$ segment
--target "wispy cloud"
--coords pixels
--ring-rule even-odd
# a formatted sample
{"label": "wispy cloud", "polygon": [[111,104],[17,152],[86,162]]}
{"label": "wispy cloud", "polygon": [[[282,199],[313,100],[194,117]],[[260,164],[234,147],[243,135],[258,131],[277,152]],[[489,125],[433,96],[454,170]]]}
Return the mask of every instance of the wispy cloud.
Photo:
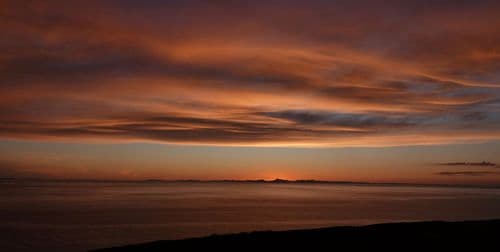
{"label": "wispy cloud", "polygon": [[485,161],[481,161],[483,162],[456,162],[440,163],[440,165],[451,166],[473,166],[490,167],[498,167],[498,165],[494,163]]}
{"label": "wispy cloud", "polygon": [[254,1],[250,4],[223,1],[211,4],[189,1],[172,1],[68,3],[64,1],[51,1],[20,3],[12,1],[3,4],[0,13],[0,49],[3,53],[0,57],[0,137],[5,138],[119,141],[157,141],[171,143],[257,145],[291,145],[370,146],[447,143],[500,139],[500,73],[500,35],[496,29],[500,24],[498,1],[451,1],[425,6],[418,1],[401,1],[389,4],[385,1]]}
{"label": "wispy cloud", "polygon": [[500,172],[490,171],[453,171],[449,172],[447,171],[443,171],[445,172],[440,172],[436,173],[436,175],[451,176],[477,176],[496,175],[500,175]]}

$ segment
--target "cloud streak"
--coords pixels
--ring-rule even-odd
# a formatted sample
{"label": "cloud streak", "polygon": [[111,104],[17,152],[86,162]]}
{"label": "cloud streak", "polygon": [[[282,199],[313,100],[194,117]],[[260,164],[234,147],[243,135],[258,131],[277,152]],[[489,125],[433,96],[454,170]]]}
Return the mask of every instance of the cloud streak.
{"label": "cloud streak", "polygon": [[483,161],[481,162],[454,162],[444,163],[440,163],[440,165],[451,166],[472,166],[489,167],[498,167],[498,165],[494,163]]}
{"label": "cloud streak", "polygon": [[440,172],[436,173],[436,175],[449,176],[479,176],[496,175],[500,175],[500,172],[490,171],[454,171],[450,172],[446,171],[447,172]]}
{"label": "cloud streak", "polygon": [[376,146],[470,142],[500,139],[500,36],[494,28],[500,26],[499,5],[497,1],[442,1],[423,4],[419,1],[319,1],[284,1],[241,3],[220,2],[209,4],[199,1],[98,2],[85,4],[52,1],[19,3],[7,1],[1,9],[0,31],[5,34],[0,40],[0,85],[0,137],[7,138],[83,141],[154,141],[170,143],[225,145]]}

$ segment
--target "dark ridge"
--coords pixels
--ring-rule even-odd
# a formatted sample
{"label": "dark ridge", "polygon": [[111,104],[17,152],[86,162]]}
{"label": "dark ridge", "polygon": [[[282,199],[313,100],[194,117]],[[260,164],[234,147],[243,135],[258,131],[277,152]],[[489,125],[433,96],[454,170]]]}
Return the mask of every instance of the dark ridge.
{"label": "dark ridge", "polygon": [[35,178],[7,178],[8,181],[15,181],[20,183],[27,182],[60,182],[65,183],[67,182],[82,183],[149,183],[153,184],[158,183],[259,183],[268,184],[272,183],[281,184],[322,184],[345,185],[376,186],[412,187],[433,187],[456,188],[473,188],[496,189],[500,189],[500,184],[444,184],[422,183],[387,182],[348,181],[324,180],[305,179],[293,180],[278,179],[270,180],[259,179],[251,180],[222,179],[218,180],[184,179],[180,180],[158,179],[130,180],[114,180],[92,179],[57,179]]}
{"label": "dark ridge", "polygon": [[394,223],[380,224],[356,227],[347,226],[304,230],[278,231],[266,231],[221,235],[214,235],[206,237],[180,240],[166,240],[134,245],[95,250],[102,252],[147,251],[298,251],[339,251],[364,249],[368,251],[434,251],[443,249],[448,252],[450,248],[459,249],[467,248],[471,251],[487,251],[480,248],[488,248],[488,251],[499,251],[500,245],[497,241],[500,230],[500,219],[494,220],[451,222],[438,221],[422,222]]}

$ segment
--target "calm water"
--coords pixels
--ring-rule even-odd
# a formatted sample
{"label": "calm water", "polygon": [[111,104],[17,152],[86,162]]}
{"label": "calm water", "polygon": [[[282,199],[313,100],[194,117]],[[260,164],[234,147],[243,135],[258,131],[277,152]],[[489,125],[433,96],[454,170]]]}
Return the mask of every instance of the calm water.
{"label": "calm water", "polygon": [[397,221],[422,220],[456,220],[500,218],[500,189],[491,189],[391,186],[290,184],[233,183],[120,183],[45,182],[0,182],[0,251],[32,251],[37,250],[66,251],[83,251],[88,249],[163,239],[172,239],[222,233],[258,230],[277,230],[320,227],[338,225],[353,225]]}

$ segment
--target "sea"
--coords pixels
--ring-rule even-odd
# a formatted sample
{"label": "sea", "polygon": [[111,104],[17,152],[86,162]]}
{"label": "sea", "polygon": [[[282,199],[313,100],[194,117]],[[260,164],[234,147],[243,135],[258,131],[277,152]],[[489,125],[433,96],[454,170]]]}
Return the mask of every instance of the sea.
{"label": "sea", "polygon": [[364,225],[377,223],[440,220],[472,220],[500,218],[500,188],[488,188],[396,185],[315,183],[207,182],[114,182],[36,181],[8,180],[0,182],[0,251],[79,251],[166,239],[175,239],[260,230],[289,230],[351,225]]}

